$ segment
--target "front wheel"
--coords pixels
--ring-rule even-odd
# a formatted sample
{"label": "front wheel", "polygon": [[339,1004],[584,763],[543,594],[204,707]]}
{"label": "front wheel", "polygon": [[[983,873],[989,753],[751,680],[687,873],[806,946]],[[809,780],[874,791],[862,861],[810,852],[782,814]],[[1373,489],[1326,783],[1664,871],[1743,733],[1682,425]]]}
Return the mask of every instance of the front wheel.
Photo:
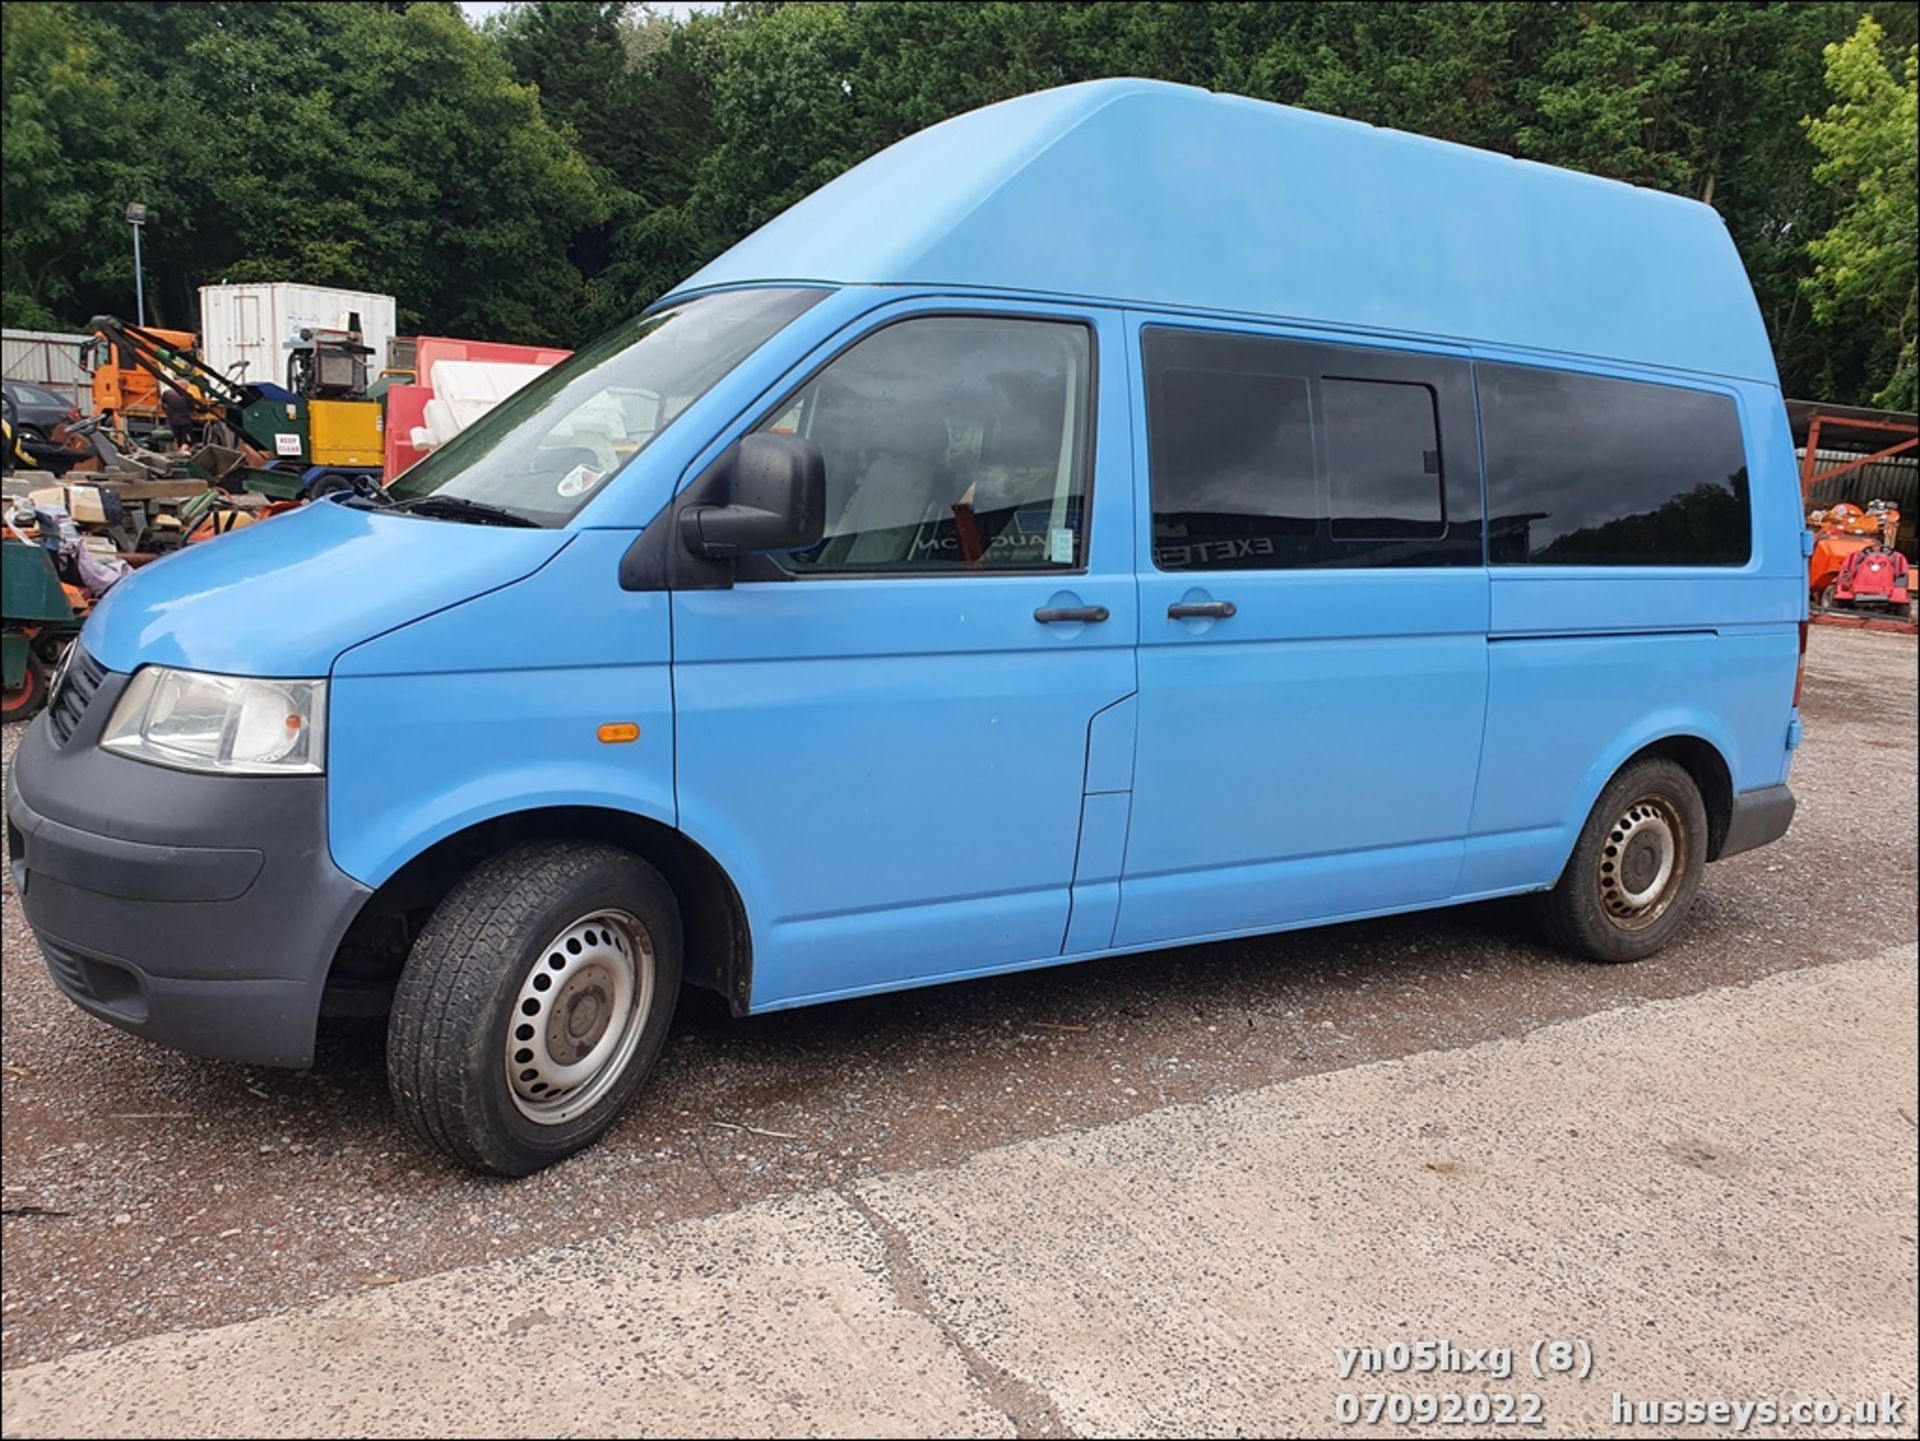
{"label": "front wheel", "polygon": [[654,869],[627,851],[595,843],[560,841],[519,845],[479,864],[440,902],[413,947],[396,992],[388,1029],[387,1064],[390,1089],[400,1115],[420,1138],[468,1166],[514,1176],[529,1174],[586,1146],[610,1126],[641,1085],[660,1053],[680,989],[682,927],[673,894]]}
{"label": "front wheel", "polygon": [[1634,962],[1664,947],[1684,923],[1700,883],[1708,840],[1708,819],[1698,787],[1687,770],[1671,760],[1650,757],[1625,767],[1602,792],[1581,833],[1558,884],[1541,898],[1540,914],[1549,939],[1560,948],[1587,959],[1604,962]]}

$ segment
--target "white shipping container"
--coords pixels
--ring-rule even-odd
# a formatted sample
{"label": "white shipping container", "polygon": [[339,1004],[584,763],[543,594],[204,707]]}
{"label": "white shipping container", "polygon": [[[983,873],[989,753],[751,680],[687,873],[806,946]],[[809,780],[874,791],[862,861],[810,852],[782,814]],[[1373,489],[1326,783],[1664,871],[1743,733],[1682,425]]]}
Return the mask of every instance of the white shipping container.
{"label": "white shipping container", "polygon": [[285,384],[290,341],[304,328],[347,329],[350,315],[358,314],[363,343],[373,348],[367,359],[370,383],[384,366],[388,343],[395,331],[395,301],[392,296],[283,282],[259,282],[201,286],[200,290],[201,354],[209,365],[224,374],[232,374],[234,365],[247,362],[240,378],[253,383]]}
{"label": "white shipping container", "polygon": [[0,335],[0,345],[4,352],[4,374],[6,378],[29,382],[69,398],[84,414],[91,411],[91,378],[79,363],[79,346],[89,338],[81,334],[5,329]]}

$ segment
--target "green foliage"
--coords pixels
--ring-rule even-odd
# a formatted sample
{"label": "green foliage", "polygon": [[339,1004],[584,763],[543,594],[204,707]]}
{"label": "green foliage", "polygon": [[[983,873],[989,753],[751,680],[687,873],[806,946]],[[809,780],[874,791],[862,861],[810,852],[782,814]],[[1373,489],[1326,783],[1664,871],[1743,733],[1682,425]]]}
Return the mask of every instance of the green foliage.
{"label": "green foliage", "polygon": [[1916,281],[1920,200],[1916,193],[1917,84],[1920,80],[1920,51],[1910,46],[1904,59],[1904,81],[1896,79],[1883,50],[1884,31],[1869,15],[1846,41],[1825,47],[1826,79],[1835,99],[1822,118],[1807,120],[1808,135],[1823,158],[1813,171],[1817,180],[1838,187],[1846,199],[1832,226],[1807,246],[1815,267],[1805,284],[1817,320],[1830,327],[1864,325],[1869,333],[1887,338],[1887,381],[1872,399],[1876,406],[1912,410],[1916,400],[1916,331],[1920,329],[1920,293]]}
{"label": "green foliage", "polygon": [[1319,109],[1695,196],[1720,209],[1746,261],[1790,391],[1841,400],[1912,396],[1913,102],[1881,55],[1914,43],[1913,6],[1880,14],[1889,38],[1857,29],[1865,8],[1851,0],[1608,0],[1278,4],[1231,0],[738,3],[676,21],[635,3],[525,1],[475,31],[451,4],[72,4],[14,0],[5,7],[5,233],[0,238],[0,305],[9,323],[74,323],[96,309],[131,306],[124,202],[149,203],[149,296],[166,321],[191,325],[197,285],[216,278],[292,278],[396,293],[404,326],[506,339],[579,341],[633,314],[780,209],[891,142],[958,112],[1035,89],[1110,75],[1145,75]]}
{"label": "green foliage", "polygon": [[132,289],[131,241],[123,217],[127,201],[139,197],[159,206],[163,195],[144,139],[142,109],[137,91],[127,87],[114,62],[114,36],[84,22],[78,12],[64,5],[12,4],[0,7],[4,65],[0,70],[5,122],[0,128],[0,206],[6,221],[0,236],[0,313],[6,325],[48,329],[84,310],[89,293],[105,282],[130,297]]}
{"label": "green foliage", "polygon": [[280,277],[395,293],[403,328],[537,339],[567,338],[585,284],[568,251],[576,234],[604,218],[606,202],[573,140],[546,120],[537,93],[514,80],[498,45],[470,28],[451,4],[8,4],[5,13],[6,312],[78,324],[97,309],[131,311],[130,241],[119,218],[128,199],[143,199],[154,213],[147,230],[150,307],[155,322],[193,326],[200,283]]}

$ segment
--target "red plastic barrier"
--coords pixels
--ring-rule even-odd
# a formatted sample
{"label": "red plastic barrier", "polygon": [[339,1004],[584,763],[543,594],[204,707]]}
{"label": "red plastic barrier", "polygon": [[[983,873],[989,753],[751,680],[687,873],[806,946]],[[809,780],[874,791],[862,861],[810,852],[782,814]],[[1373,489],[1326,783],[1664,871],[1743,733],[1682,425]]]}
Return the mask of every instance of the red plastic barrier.
{"label": "red plastic barrier", "polygon": [[427,453],[411,445],[412,429],[424,423],[426,404],[433,398],[432,377],[434,365],[444,360],[553,366],[573,353],[568,349],[437,337],[420,337],[416,343],[416,384],[389,386],[384,417],[384,478],[389,482]]}
{"label": "red plastic barrier", "polygon": [[415,384],[389,386],[386,395],[384,419],[384,479],[389,482],[426,454],[412,445],[410,437],[414,427],[424,424],[425,408],[433,393],[429,386]]}

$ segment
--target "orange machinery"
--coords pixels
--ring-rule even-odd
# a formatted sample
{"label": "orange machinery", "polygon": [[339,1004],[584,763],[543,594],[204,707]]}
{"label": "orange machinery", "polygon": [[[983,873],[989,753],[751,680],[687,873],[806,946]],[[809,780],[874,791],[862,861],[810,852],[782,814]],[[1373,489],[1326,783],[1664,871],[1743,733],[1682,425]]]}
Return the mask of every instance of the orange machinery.
{"label": "orange machinery", "polygon": [[[1796,440],[1802,441],[1801,486],[1808,527],[1814,532],[1808,578],[1810,597],[1817,610],[1825,604],[1850,556],[1872,545],[1895,549],[1901,522],[1899,505],[1885,500],[1870,501],[1865,507],[1846,501],[1830,504],[1814,502],[1814,490],[1871,465],[1920,450],[1920,428],[1912,415],[1790,400],[1786,405]],[[1820,453],[1824,443],[1850,453],[1841,463],[1823,462]]]}
{"label": "orange machinery", "polygon": [[1892,551],[1899,530],[1901,512],[1888,502],[1875,500],[1865,508],[1843,501],[1829,508],[1809,510],[1806,523],[1815,533],[1809,576],[1810,596],[1816,604],[1826,606],[1848,559],[1856,552],[1875,545]]}
{"label": "orange machinery", "polygon": [[[138,363],[129,345],[98,331],[81,345],[81,364],[91,375],[91,401],[93,413],[112,416],[112,429],[123,442],[135,431],[143,435],[164,422],[158,377]],[[197,337],[191,332],[151,329],[145,331],[167,350],[192,353]],[[183,386],[199,405],[203,397],[183,371]]]}

